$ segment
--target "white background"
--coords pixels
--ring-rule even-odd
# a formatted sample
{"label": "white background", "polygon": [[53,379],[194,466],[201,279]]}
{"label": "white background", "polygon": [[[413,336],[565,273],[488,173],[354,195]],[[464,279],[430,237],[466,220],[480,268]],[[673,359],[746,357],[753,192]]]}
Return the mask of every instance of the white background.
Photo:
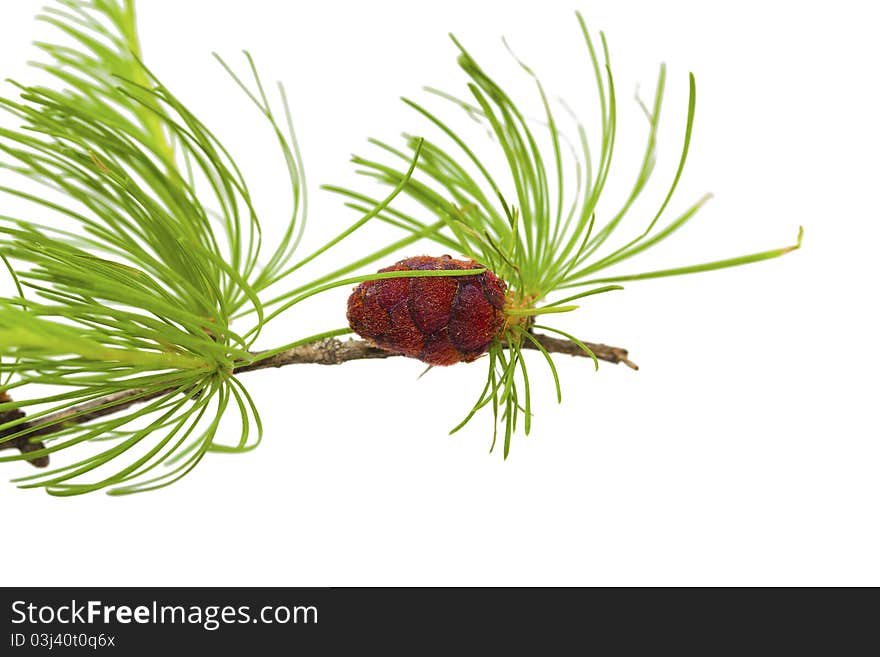
{"label": "white background", "polygon": [[[691,277],[638,283],[589,303],[564,324],[583,338],[628,347],[641,371],[605,364],[595,374],[584,359],[558,359],[565,397],[557,407],[541,357],[532,353],[536,413],[531,437],[516,436],[509,460],[488,452],[491,422],[484,416],[452,439],[446,435],[478,394],[485,363],[436,371],[416,382],[422,364],[405,360],[294,368],[245,375],[267,425],[263,446],[246,456],[210,455],[188,479],[158,492],[116,499],[99,494],[65,500],[3,484],[0,494],[4,559],[0,584],[20,585],[880,585],[877,379],[878,120],[876,24],[860,3],[670,2],[535,3],[531,2],[221,2],[141,1],[141,33],[147,62],[239,154],[258,194],[264,218],[282,221],[288,205],[278,160],[265,131],[208,55],[213,49],[240,65],[239,50],[250,48],[267,77],[287,84],[313,197],[308,245],[319,244],[355,217],[318,184],[348,182],[375,191],[352,175],[350,152],[368,153],[367,136],[389,139],[425,126],[396,99],[403,93],[424,100],[423,83],[466,94],[447,32],[454,31],[501,83],[530,94],[531,88],[499,42],[503,34],[549,87],[594,119],[590,77],[573,10],[608,36],[621,106],[618,147],[605,208],[616,206],[633,176],[646,125],[632,100],[637,84],[649,98],[661,60],[670,67],[654,199],[664,192],[677,159],[690,69],[697,77],[697,115],[691,157],[672,209],[680,211],[706,190],[716,197],[686,230],[626,271],[694,263],[793,243],[799,224],[805,227],[804,249],[777,261]],[[28,80],[29,42],[49,33],[32,19],[42,2],[18,1],[0,7],[0,75]],[[262,347],[344,324],[344,290],[279,321]],[[330,267],[386,237],[369,229],[324,261]],[[3,479],[31,472],[26,464],[3,464]],[[643,205],[632,216],[631,231],[643,226],[652,206]]]}

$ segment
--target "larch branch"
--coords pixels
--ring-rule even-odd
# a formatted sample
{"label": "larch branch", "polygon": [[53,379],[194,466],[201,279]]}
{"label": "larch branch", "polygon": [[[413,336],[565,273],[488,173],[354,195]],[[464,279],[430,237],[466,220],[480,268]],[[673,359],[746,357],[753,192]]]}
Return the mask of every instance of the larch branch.
{"label": "larch branch", "polygon": [[[21,423],[0,432],[0,449],[17,448],[24,454],[44,449],[44,443],[34,439],[52,434],[72,424],[83,424],[102,417],[123,411],[136,404],[145,402],[173,392],[174,388],[146,393],[140,388],[111,394],[28,422]],[[363,340],[327,338],[295,347],[262,359],[255,353],[257,360],[234,369],[235,374],[296,364],[338,365],[349,361],[369,359],[382,359],[401,356],[395,353],[383,350]],[[576,342],[536,333],[534,337],[548,352],[581,357],[589,356]],[[627,349],[597,343],[583,342],[598,359],[616,364],[622,363],[635,370],[639,367],[628,359]],[[18,409],[0,414],[0,425],[24,417],[24,413]],[[49,463],[49,456],[41,456],[29,460],[35,467],[46,467]],[[536,345],[526,340],[521,346],[525,349],[537,349]],[[0,391],[0,401],[10,401],[6,393]],[[8,436],[19,434],[15,438],[4,440],[4,436]]]}

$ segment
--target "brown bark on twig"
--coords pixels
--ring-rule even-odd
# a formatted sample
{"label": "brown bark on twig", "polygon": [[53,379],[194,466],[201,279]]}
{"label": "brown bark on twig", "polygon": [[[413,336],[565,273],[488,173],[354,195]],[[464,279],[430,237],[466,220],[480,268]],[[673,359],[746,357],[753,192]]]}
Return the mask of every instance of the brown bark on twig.
{"label": "brown bark on twig", "polygon": [[[363,340],[353,340],[341,341],[334,338],[329,338],[290,349],[258,362],[234,369],[236,374],[254,370],[296,364],[312,363],[330,365],[336,365],[353,360],[368,359],[381,359],[400,356],[398,354],[380,349]],[[628,353],[626,349],[595,343],[583,342],[599,359],[613,363],[623,363],[636,371],[639,367],[628,359]],[[535,333],[534,336],[548,352],[576,356],[587,357],[586,353],[576,344],[570,341]],[[529,349],[538,349],[533,343],[526,341],[521,347]]]}
{"label": "brown bark on twig", "polygon": [[[638,366],[628,359],[628,351],[623,348],[611,346],[599,343],[583,342],[583,344],[593,352],[597,359],[616,364],[622,363],[634,370],[639,370]],[[532,334],[548,352],[583,357],[589,356],[575,343],[565,339],[556,338],[540,334]],[[527,341],[521,346],[531,349],[538,349],[533,343]]]}
{"label": "brown bark on twig", "polygon": [[[0,432],[0,449],[17,448],[24,454],[44,449],[44,444],[33,439],[52,434],[73,423],[81,424],[122,411],[136,404],[146,402],[172,392],[173,388],[147,394],[141,388],[116,393],[88,402],[21,424]],[[365,341],[351,339],[344,341],[333,338],[328,338],[289,349],[262,360],[235,368],[234,374],[295,364],[312,364],[337,365],[354,360],[391,358],[399,355],[376,347]],[[596,343],[584,342],[597,358],[612,363],[622,363],[635,370],[639,367],[628,359],[628,353],[626,349]],[[548,352],[583,357],[588,356],[578,345],[571,341],[535,333],[534,337]],[[19,408],[5,413],[0,413],[0,424],[24,417],[24,413]],[[49,463],[49,457],[45,455],[28,460],[36,467],[46,467]],[[2,441],[3,437],[22,432],[28,432],[11,440]],[[538,349],[533,343],[526,341],[521,347],[528,349]],[[11,401],[5,392],[0,391],[0,402]]]}

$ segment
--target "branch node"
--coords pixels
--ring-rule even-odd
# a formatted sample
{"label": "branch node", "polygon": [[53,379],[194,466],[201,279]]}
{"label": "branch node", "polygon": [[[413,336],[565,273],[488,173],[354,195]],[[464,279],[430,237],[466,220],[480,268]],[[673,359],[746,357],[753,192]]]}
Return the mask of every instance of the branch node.
{"label": "branch node", "polygon": [[[40,441],[32,442],[26,435],[20,436],[12,440],[2,440],[6,436],[12,435],[30,427],[30,423],[22,423],[4,430],[0,430],[0,449],[18,449],[22,455],[32,452],[45,449],[44,443]],[[24,418],[26,414],[20,409],[16,409],[0,412],[0,426],[9,422]],[[49,455],[41,455],[26,460],[36,467],[43,468],[49,466]],[[6,391],[0,391],[0,403],[7,403],[13,401]]]}

